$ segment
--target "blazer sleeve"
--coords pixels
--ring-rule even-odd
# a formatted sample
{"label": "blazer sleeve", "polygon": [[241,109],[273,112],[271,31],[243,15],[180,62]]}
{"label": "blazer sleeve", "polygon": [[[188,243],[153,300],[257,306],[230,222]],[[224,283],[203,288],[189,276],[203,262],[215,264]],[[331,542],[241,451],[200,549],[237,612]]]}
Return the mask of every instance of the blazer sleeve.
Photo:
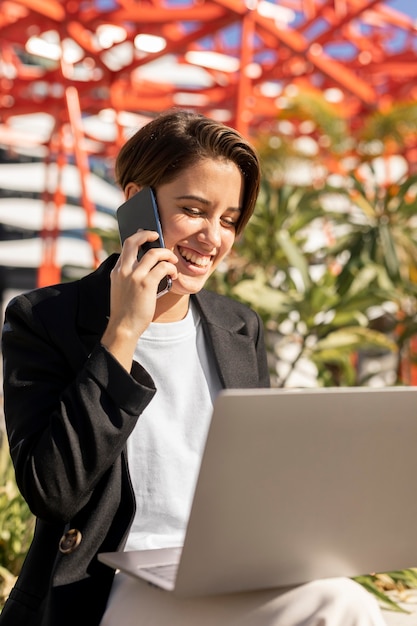
{"label": "blazer sleeve", "polygon": [[73,321],[65,323],[65,307],[54,313],[63,317],[55,328],[62,328],[61,335],[51,332],[51,328],[37,311],[30,296],[22,295],[11,302],[7,308],[2,336],[2,348],[4,363],[4,408],[11,455],[15,468],[17,484],[33,513],[45,521],[68,521],[85,506],[97,484],[121,453],[138,417],[154,395],[155,389],[152,379],[137,363],[129,374],[98,341],[90,354],[83,347]]}

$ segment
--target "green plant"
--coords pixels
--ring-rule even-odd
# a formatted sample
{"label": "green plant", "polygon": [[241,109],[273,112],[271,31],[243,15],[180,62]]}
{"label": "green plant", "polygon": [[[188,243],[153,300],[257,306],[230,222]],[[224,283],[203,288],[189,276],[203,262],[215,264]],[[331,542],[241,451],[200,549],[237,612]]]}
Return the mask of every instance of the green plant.
{"label": "green plant", "polygon": [[22,563],[30,544],[34,528],[34,518],[27,505],[17,488],[14,477],[14,470],[10,457],[6,438],[0,430],[0,564],[0,609],[8,595],[17,575],[19,574]]}
{"label": "green plant", "polygon": [[[264,179],[256,210],[225,271],[214,278],[211,284],[214,288],[244,301],[260,312],[265,322],[272,365],[273,384],[277,386],[300,386],[299,367],[309,370],[310,382],[323,386],[366,384],[366,378],[360,375],[356,366],[357,355],[364,351],[397,354],[398,346],[392,337],[374,326],[374,311],[379,306],[382,312],[387,302],[393,300],[394,292],[392,281],[388,280],[376,261],[369,265],[350,282],[347,289],[340,289],[341,260],[328,252],[336,245],[331,226],[340,217],[339,212],[325,208],[335,204],[334,198],[346,198],[344,190],[336,190],[326,186],[322,188],[309,187],[277,186]],[[311,245],[313,233],[319,234],[319,244]],[[346,220],[345,229],[350,227]]]}
{"label": "green plant", "polygon": [[404,609],[390,595],[393,591],[398,596],[405,596],[408,589],[417,588],[417,568],[410,568],[403,570],[355,577],[354,579],[376,597],[384,607],[394,611],[407,613],[408,611]]}

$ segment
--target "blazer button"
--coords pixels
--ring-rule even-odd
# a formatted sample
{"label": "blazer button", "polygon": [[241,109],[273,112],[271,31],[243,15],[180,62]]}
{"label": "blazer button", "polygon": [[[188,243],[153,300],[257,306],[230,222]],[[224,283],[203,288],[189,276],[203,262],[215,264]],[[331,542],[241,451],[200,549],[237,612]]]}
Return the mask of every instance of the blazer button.
{"label": "blazer button", "polygon": [[79,530],[75,529],[71,529],[65,533],[61,538],[59,544],[59,551],[64,554],[68,554],[74,551],[78,547],[80,543],[82,538],[82,534]]}

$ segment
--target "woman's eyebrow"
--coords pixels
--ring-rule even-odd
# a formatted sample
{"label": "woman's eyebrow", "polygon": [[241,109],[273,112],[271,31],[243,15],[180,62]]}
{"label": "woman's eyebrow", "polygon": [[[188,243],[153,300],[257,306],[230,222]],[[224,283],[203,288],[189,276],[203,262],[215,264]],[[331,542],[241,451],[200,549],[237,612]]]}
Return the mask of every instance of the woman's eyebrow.
{"label": "woman's eyebrow", "polygon": [[[208,199],[195,195],[192,194],[188,195],[183,195],[175,197],[176,200],[189,200],[193,201],[198,202],[206,206],[210,206],[212,204]],[[243,210],[239,207],[228,207],[228,209],[226,210],[238,212],[240,213]]]}

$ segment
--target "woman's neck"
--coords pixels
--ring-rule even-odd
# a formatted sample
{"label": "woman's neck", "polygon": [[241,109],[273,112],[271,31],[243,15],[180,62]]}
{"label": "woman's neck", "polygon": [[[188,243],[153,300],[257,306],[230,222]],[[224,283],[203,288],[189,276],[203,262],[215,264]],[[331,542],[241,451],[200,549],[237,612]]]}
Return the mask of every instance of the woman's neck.
{"label": "woman's neck", "polygon": [[155,314],[152,322],[163,323],[179,321],[185,318],[188,312],[190,296],[188,295],[179,295],[172,293],[168,293],[158,298],[156,305]]}

